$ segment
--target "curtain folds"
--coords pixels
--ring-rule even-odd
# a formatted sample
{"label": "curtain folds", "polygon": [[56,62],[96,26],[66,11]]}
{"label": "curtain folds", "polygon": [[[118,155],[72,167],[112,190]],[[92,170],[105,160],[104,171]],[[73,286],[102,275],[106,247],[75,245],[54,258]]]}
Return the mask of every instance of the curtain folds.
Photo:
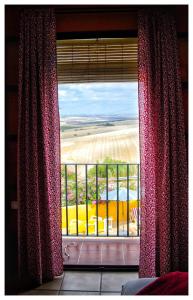
{"label": "curtain folds", "polygon": [[50,9],[26,9],[21,12],[20,25],[19,71],[19,120],[18,143],[18,178],[19,226],[18,230],[19,258],[19,271],[21,280],[33,284],[40,284],[44,281],[53,279],[54,275],[60,275],[63,269],[62,252],[61,217],[60,192],[60,138],[59,115],[57,93],[56,50],[56,33],[54,12]]}
{"label": "curtain folds", "polygon": [[159,276],[172,271],[187,271],[188,267],[188,180],[187,161],[182,96],[179,66],[177,52],[177,39],[174,17],[168,12],[163,11],[159,9],[152,10],[144,9],[139,12],[139,21],[138,25],[139,33],[138,55],[139,63],[139,108],[140,130],[141,184],[141,227],[140,262],[140,277],[150,277]]}

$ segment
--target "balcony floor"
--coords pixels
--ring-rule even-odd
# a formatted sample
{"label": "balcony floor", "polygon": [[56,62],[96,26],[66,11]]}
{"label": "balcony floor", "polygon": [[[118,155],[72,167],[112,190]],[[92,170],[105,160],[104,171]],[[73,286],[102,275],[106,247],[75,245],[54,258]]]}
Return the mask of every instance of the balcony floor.
{"label": "balcony floor", "polygon": [[[63,246],[64,266],[99,266],[125,266],[135,267],[139,265],[139,238],[102,238],[90,238],[68,237],[63,237]],[[68,258],[65,254],[65,247],[70,255]]]}

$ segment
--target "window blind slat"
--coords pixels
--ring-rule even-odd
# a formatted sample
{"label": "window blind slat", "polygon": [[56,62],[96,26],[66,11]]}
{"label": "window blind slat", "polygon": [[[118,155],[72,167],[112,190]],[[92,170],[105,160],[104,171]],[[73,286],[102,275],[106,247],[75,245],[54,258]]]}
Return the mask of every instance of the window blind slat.
{"label": "window blind slat", "polygon": [[137,81],[137,38],[123,38],[121,39],[111,39],[67,40],[61,40],[57,41],[57,63],[58,83],[92,82],[103,81]]}

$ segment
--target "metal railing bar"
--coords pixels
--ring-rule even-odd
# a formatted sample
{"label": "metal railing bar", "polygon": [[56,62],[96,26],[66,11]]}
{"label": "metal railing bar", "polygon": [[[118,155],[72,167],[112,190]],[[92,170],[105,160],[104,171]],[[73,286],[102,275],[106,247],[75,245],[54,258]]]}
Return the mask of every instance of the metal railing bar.
{"label": "metal railing bar", "polygon": [[119,236],[119,184],[118,180],[119,176],[119,165],[118,164],[116,165],[117,169],[117,236]]}
{"label": "metal railing bar", "polygon": [[[117,235],[116,234],[114,235],[109,235],[110,238],[113,237],[111,238],[115,237],[116,239]],[[79,237],[86,237],[86,235],[84,234],[79,234]],[[69,236],[77,237],[76,236],[78,235],[74,234],[70,234]],[[124,237],[124,238],[128,236],[124,235],[121,235],[120,233],[119,237]],[[94,234],[90,235],[88,236],[90,237],[96,237],[96,235],[92,235]],[[106,235],[100,235],[100,237],[106,237]],[[62,236],[67,236],[64,234],[62,234]],[[133,236],[136,237],[138,236]]]}
{"label": "metal railing bar", "polygon": [[[92,166],[101,165],[117,165],[117,163],[99,163],[101,164],[97,163],[85,163],[87,164],[83,163],[61,163],[61,165],[68,165],[66,166],[70,165],[74,166],[72,165],[85,165],[89,166],[92,165],[90,166],[94,165]],[[129,163],[129,165],[133,165],[135,166],[140,164],[134,163]],[[125,165],[128,163],[118,163],[118,165]]]}
{"label": "metal railing bar", "polygon": [[106,219],[107,233],[107,237],[109,234],[109,220],[108,207],[108,203],[109,205],[108,200],[108,163],[106,166]]}
{"label": "metal railing bar", "polygon": [[75,177],[76,191],[76,225],[77,237],[79,235],[78,232],[79,231],[78,224],[78,189],[77,174],[77,164],[75,164]]}
{"label": "metal railing bar", "polygon": [[138,177],[137,186],[137,236],[139,236],[139,164],[138,163],[137,168],[138,172],[137,170]]}
{"label": "metal railing bar", "polygon": [[66,197],[65,196],[66,200],[66,233],[68,236],[68,196],[67,187],[68,189],[67,180],[67,165],[65,165],[65,183]]}
{"label": "metal railing bar", "polygon": [[97,220],[96,218],[97,226],[96,236],[98,236],[98,164],[96,164],[96,214]]}
{"label": "metal railing bar", "polygon": [[127,164],[127,235],[129,238],[130,233],[129,232],[130,227],[129,229],[129,217],[130,219],[129,212],[129,164]]}
{"label": "metal railing bar", "polygon": [[[121,238],[119,237],[127,238],[127,235],[118,234],[120,235],[117,237]],[[84,234],[80,234],[80,232],[78,237],[88,237]],[[115,237],[116,239],[117,235],[116,234],[114,235],[109,235],[109,238],[111,238]],[[77,237],[77,235],[75,234],[70,234],[69,237]],[[96,235],[91,234],[90,233],[89,238],[92,237],[96,238]],[[98,237],[108,237],[106,235],[102,235],[102,234]],[[63,234],[61,235],[66,237],[66,234]],[[131,236],[135,238],[139,236]]]}
{"label": "metal railing bar", "polygon": [[[118,238],[119,237],[120,239],[120,237],[127,238],[127,235],[119,234]],[[81,234],[79,233],[78,237],[86,237],[86,234]],[[77,237],[77,235],[75,234],[69,234],[68,236],[71,237]],[[114,237],[116,238],[117,236],[116,234],[114,235],[110,235],[108,236],[109,238]],[[107,235],[104,235],[100,234],[99,237],[107,237]],[[89,234],[89,237],[96,237],[96,235],[93,235]],[[134,236],[129,236],[132,237],[140,237],[136,235]],[[62,234],[62,236],[66,236],[65,237],[67,236],[66,234]]]}
{"label": "metal railing bar", "polygon": [[[121,181],[125,181],[123,180],[127,181],[127,177],[121,178],[120,176],[118,180]],[[138,179],[138,176],[133,177],[135,176],[129,176],[130,179]],[[83,182],[86,180],[78,179],[77,178],[77,182]],[[73,180],[68,180],[68,182],[73,182]],[[118,181],[116,180],[114,179],[114,181]],[[88,180],[88,182],[90,181],[92,180]],[[111,180],[113,181],[112,177]]]}
{"label": "metal railing bar", "polygon": [[87,173],[88,169],[87,171],[87,165],[85,165],[85,180],[86,188],[85,186],[86,190],[86,234],[88,237],[88,187],[87,183],[88,185],[87,178],[88,174]]}

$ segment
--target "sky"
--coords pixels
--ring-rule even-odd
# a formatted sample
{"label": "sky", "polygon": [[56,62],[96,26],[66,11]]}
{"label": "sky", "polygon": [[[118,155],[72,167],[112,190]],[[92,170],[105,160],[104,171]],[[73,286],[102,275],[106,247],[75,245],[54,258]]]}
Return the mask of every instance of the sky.
{"label": "sky", "polygon": [[81,116],[88,115],[86,116],[104,115],[113,116],[117,115],[127,117],[138,118],[138,105],[137,101],[138,97],[138,82],[122,83],[112,83],[100,83],[60,84],[58,88],[59,104],[60,114],[62,117],[67,116]]}

